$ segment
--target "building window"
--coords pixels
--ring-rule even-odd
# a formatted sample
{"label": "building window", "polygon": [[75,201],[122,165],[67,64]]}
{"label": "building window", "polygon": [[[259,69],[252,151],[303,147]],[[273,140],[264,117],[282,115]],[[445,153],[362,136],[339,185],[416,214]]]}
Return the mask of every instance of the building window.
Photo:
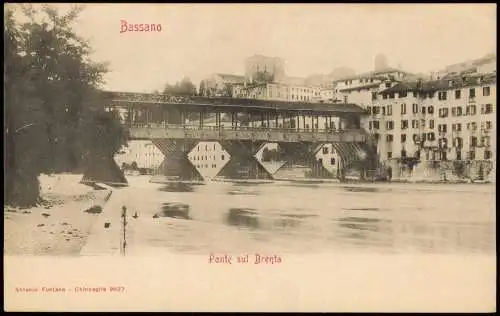
{"label": "building window", "polygon": [[434,96],[434,92],[430,92],[428,95],[428,97],[432,99]]}
{"label": "building window", "polygon": [[377,129],[378,130],[380,126],[380,125],[379,121],[373,121],[373,126],[372,124],[373,128],[373,129]]}
{"label": "building window", "polygon": [[447,148],[447,139],[445,138],[441,138],[439,141],[438,147],[441,149],[443,149]]}
{"label": "building window", "polygon": [[442,133],[446,133],[447,131],[447,125],[445,124],[439,124],[438,127],[438,132]]}
{"label": "building window", "polygon": [[225,160],[225,156],[223,155],[221,155],[221,160],[224,161]]}
{"label": "building window", "polygon": [[431,132],[427,134],[427,139],[430,141],[434,141],[435,139],[435,134],[432,132]]}
{"label": "building window", "polygon": [[401,123],[401,129],[407,129],[408,127],[408,120],[402,120]]}
{"label": "building window", "polygon": [[382,94],[384,100],[388,98],[388,95],[384,93],[385,94]]}
{"label": "building window", "polygon": [[461,153],[461,151],[457,150],[456,153],[456,160],[462,160]]}
{"label": "building window", "polygon": [[490,137],[488,136],[484,136],[482,137],[481,138],[481,142],[480,140],[481,147],[489,147],[490,145]]}
{"label": "building window", "polygon": [[456,110],[456,116],[462,116],[462,107],[457,107]]}
{"label": "building window", "polygon": [[419,124],[418,120],[412,120],[412,128],[419,128]]}
{"label": "building window", "polygon": [[399,94],[399,98],[406,98],[407,96],[407,92],[406,91],[404,92],[400,92]]}
{"label": "building window", "polygon": [[387,158],[390,159],[392,158],[392,152],[387,152]]}
{"label": "building window", "polygon": [[454,146],[454,147],[458,148],[462,148],[463,146],[463,139],[459,137],[457,137],[456,139],[455,137]]}
{"label": "building window", "polygon": [[471,88],[470,90],[469,88],[469,97],[471,98],[475,98],[475,88]]}
{"label": "building window", "polygon": [[418,134],[413,134],[413,141],[416,142],[414,143],[419,142],[420,137],[419,136]]}
{"label": "building window", "polygon": [[470,147],[477,147],[477,137],[475,136],[471,136],[470,139]]}
{"label": "building window", "polygon": [[429,106],[427,110],[428,115],[429,114],[433,114],[434,112],[434,107],[433,106]]}
{"label": "building window", "polygon": [[395,94],[393,93],[389,93],[389,99],[394,99],[395,98]]}
{"label": "building window", "polygon": [[406,134],[401,134],[401,143],[405,143],[406,141]]}
{"label": "building window", "polygon": [[321,158],[319,158],[318,161],[321,165],[323,163],[323,159]]}
{"label": "building window", "polygon": [[455,99],[460,99],[461,97],[461,90],[455,90]]}
{"label": "building window", "polygon": [[455,131],[460,131],[462,130],[461,128],[461,124],[459,123],[455,123],[457,124],[452,124],[452,130]]}
{"label": "building window", "polygon": [[484,159],[486,160],[491,159],[492,155],[491,151],[487,150],[485,150],[484,153]]}
{"label": "building window", "polygon": [[323,154],[328,154],[328,148],[327,147],[323,147],[322,151],[323,149]]}
{"label": "building window", "polygon": [[332,157],[330,160],[330,164],[333,165],[335,165],[336,161],[335,162],[335,158]]}
{"label": "building window", "polygon": [[469,151],[468,155],[468,159],[470,160],[474,160],[475,158],[475,150],[470,150],[472,151]]}
{"label": "building window", "polygon": [[394,129],[394,123],[393,121],[390,121],[386,122],[386,128],[387,130],[391,130]]}
{"label": "building window", "polygon": [[489,86],[487,87],[483,87],[483,96],[490,96],[490,88]]}
{"label": "building window", "polygon": [[447,92],[438,92],[438,99],[441,100],[447,100]]}
{"label": "building window", "polygon": [[418,94],[417,92],[413,92],[413,97],[416,98],[417,98]]}
{"label": "building window", "polygon": [[417,114],[418,112],[418,104],[414,104],[412,105],[413,113],[413,114]]}
{"label": "building window", "polygon": [[434,129],[434,120],[429,120],[429,127],[430,129]]}
{"label": "building window", "polygon": [[444,118],[444,117],[448,117],[449,111],[449,109],[447,108],[441,108],[443,109],[439,109],[439,117]]}
{"label": "building window", "polygon": [[392,142],[393,140],[393,135],[389,134],[390,135],[386,135],[386,141],[388,142]]}
{"label": "building window", "polygon": [[380,107],[378,106],[374,106],[373,109],[373,114],[375,115],[380,114]]}
{"label": "building window", "polygon": [[425,116],[426,112],[426,108],[424,105],[421,109],[422,114],[424,114]]}
{"label": "building window", "polygon": [[392,114],[392,105],[387,105],[387,109],[386,114],[389,116],[393,115]]}
{"label": "building window", "polygon": [[471,105],[470,107],[471,115],[476,115],[477,111],[476,109],[476,105]]}
{"label": "building window", "polygon": [[493,111],[492,104],[486,104],[481,106],[481,113],[484,114],[491,114]]}
{"label": "building window", "polygon": [[402,115],[406,114],[406,104],[402,103],[404,104],[401,104],[401,113]]}
{"label": "building window", "polygon": [[386,108],[383,106],[381,107],[382,111],[382,115],[386,115]]}
{"label": "building window", "polygon": [[377,98],[377,92],[372,92],[372,100],[376,100]]}

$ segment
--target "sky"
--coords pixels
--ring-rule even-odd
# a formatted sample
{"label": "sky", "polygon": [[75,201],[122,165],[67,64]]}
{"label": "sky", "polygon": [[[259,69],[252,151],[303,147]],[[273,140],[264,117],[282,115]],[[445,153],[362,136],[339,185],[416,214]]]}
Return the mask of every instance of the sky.
{"label": "sky", "polygon": [[[406,71],[424,73],[440,69],[447,65],[480,57],[496,51],[496,4],[87,4],[75,26],[76,32],[89,40],[94,50],[93,58],[97,61],[109,61],[111,72],[107,75],[105,88],[116,91],[147,92],[162,90],[166,83],[174,83],[188,76],[195,84],[214,73],[244,74],[244,58],[257,54],[283,58],[286,62],[286,75],[304,77],[312,74],[329,73],[335,68],[343,66],[352,68],[358,73],[374,70],[374,57],[380,53],[385,54],[393,67],[401,66]],[[120,32],[121,19],[130,23],[162,24],[162,32]],[[63,11],[68,5],[58,5]]]}

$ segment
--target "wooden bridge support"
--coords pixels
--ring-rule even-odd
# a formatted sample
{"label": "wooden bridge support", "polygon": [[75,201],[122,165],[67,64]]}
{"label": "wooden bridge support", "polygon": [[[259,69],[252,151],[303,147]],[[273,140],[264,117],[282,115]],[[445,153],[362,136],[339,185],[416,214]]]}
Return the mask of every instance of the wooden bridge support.
{"label": "wooden bridge support", "polygon": [[156,139],[152,139],[153,144],[158,147],[165,157],[163,162],[158,169],[155,174],[157,176],[163,177],[167,180],[192,181],[201,181],[204,179],[188,159],[188,152],[196,145],[197,141],[189,140]]}
{"label": "wooden bridge support", "polygon": [[231,157],[227,165],[219,172],[218,177],[230,179],[272,179],[271,175],[266,170],[255,158],[256,153],[264,142],[260,141],[222,141],[221,144],[224,149],[230,153]]}

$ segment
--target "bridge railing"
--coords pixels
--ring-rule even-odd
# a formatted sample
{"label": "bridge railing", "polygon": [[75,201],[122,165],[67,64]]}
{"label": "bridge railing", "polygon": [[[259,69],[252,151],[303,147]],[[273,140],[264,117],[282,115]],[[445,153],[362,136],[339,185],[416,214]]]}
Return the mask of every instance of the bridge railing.
{"label": "bridge railing", "polygon": [[149,124],[133,124],[130,130],[132,138],[140,139],[161,138],[182,139],[212,140],[255,140],[293,142],[314,142],[318,141],[331,142],[362,142],[366,141],[366,133],[361,129],[321,130],[287,128],[241,127],[205,126],[201,127],[197,125]]}
{"label": "bridge railing", "polygon": [[304,132],[317,133],[340,133],[352,131],[359,131],[359,129],[350,129],[320,128],[280,128],[266,127],[258,126],[260,127],[242,126],[201,126],[198,124],[176,124],[154,123],[133,123],[130,128],[153,129],[167,129],[165,130],[173,129],[194,130],[217,131],[257,131],[255,132],[262,131],[284,132],[289,133],[298,132],[302,133]]}

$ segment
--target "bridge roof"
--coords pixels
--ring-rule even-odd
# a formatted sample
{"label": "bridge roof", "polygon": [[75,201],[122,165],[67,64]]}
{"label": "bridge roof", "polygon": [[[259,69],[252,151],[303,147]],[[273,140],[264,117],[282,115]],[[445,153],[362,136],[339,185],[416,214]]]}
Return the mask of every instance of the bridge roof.
{"label": "bridge roof", "polygon": [[362,114],[366,113],[364,109],[356,104],[348,103],[323,103],[301,102],[293,102],[270,100],[246,99],[239,98],[219,97],[180,96],[165,95],[161,94],[112,92],[106,91],[105,95],[112,103],[128,103],[146,105],[178,105],[193,108],[208,107],[214,109],[238,109],[284,111],[311,112],[317,112],[343,114]]}

